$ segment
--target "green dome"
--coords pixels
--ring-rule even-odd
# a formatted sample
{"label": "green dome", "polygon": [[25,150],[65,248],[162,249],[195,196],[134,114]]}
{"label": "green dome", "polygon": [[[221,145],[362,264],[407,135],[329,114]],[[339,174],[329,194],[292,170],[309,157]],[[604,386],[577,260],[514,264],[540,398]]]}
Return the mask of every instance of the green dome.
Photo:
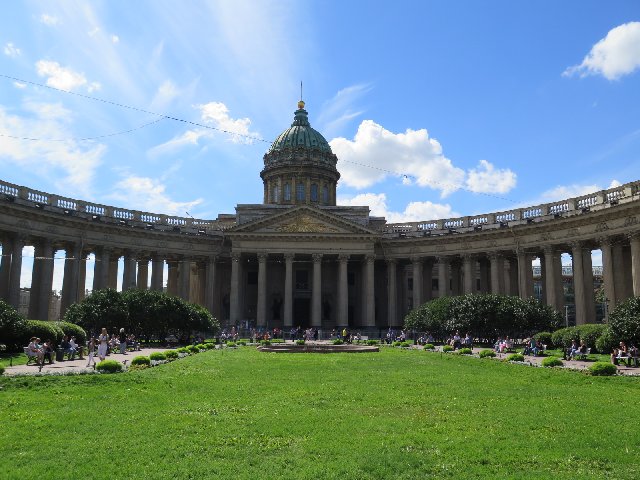
{"label": "green dome", "polygon": [[310,149],[315,149],[319,151],[332,153],[329,145],[325,138],[317,131],[311,127],[308,118],[308,113],[304,108],[304,102],[299,102],[299,109],[295,111],[295,116],[291,127],[280,134],[270,147],[269,152],[281,151],[287,148],[291,148],[302,147]]}

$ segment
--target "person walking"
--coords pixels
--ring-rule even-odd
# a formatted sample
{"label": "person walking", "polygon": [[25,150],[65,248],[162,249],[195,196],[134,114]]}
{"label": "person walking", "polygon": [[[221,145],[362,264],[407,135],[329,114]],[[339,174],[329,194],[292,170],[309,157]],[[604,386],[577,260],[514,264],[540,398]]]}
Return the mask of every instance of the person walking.
{"label": "person walking", "polygon": [[102,328],[101,333],[98,338],[99,343],[98,350],[98,356],[100,361],[104,361],[106,357],[109,339],[109,336],[106,328]]}
{"label": "person walking", "polygon": [[127,336],[124,328],[120,328],[119,335],[119,343],[120,353],[124,355],[126,355],[127,342]]}
{"label": "person walking", "polygon": [[91,363],[93,360],[94,367],[96,363],[94,358],[95,350],[95,339],[93,335],[89,338],[87,348],[88,346],[88,360],[87,367],[91,367]]}

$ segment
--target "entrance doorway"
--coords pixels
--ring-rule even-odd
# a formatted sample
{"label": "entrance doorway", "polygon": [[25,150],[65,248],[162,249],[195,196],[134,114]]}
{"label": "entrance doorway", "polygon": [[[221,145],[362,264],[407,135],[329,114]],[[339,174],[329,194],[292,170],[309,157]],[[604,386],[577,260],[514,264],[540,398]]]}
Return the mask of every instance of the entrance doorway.
{"label": "entrance doorway", "polygon": [[295,298],[293,304],[293,320],[294,326],[302,326],[304,327],[310,325],[310,299],[306,298]]}

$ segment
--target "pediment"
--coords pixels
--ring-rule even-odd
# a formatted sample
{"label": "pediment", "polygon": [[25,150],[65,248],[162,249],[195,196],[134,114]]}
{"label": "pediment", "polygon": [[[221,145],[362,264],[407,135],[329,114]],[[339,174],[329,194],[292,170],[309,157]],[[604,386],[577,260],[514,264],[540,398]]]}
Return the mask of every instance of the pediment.
{"label": "pediment", "polygon": [[233,228],[228,233],[284,234],[329,234],[347,234],[374,235],[378,233],[363,226],[350,221],[332,213],[323,211],[314,207],[300,206],[285,212],[280,212]]}

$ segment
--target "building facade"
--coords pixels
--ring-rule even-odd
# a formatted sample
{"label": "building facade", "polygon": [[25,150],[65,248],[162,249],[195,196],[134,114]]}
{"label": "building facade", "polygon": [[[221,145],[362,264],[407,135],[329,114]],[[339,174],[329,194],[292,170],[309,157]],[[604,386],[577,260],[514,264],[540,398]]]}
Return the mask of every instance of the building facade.
{"label": "building facade", "polygon": [[[336,187],[340,177],[337,158],[322,135],[311,127],[302,101],[295,112],[293,124],[276,139],[264,157],[264,167],[260,174],[264,184],[263,204],[237,204],[236,214],[221,214],[214,220],[184,218],[96,204],[63,197],[0,181],[0,240],[3,246],[0,267],[0,297],[19,307],[23,246],[35,246],[28,317],[47,320],[52,289],[54,252],[65,251],[64,277],[60,303],[61,315],[73,303],[85,297],[87,255],[95,254],[92,290],[117,286],[118,275],[122,275],[122,289],[144,288],[159,289],[205,306],[225,325],[289,328],[293,326],[314,326],[325,331],[346,326],[376,335],[381,329],[402,326],[404,316],[413,308],[437,296],[492,292],[531,298],[537,281],[544,302],[565,313],[566,302],[560,254],[570,254],[574,317],[577,324],[597,321],[591,251],[602,250],[602,278],[608,310],[632,295],[640,295],[640,181],[558,202],[480,215],[394,224],[370,215],[368,206],[336,206]],[[533,259],[540,259],[540,273],[534,281]],[[165,265],[169,272],[166,286],[163,281]],[[124,266],[120,273],[118,263],[122,257]]]}

